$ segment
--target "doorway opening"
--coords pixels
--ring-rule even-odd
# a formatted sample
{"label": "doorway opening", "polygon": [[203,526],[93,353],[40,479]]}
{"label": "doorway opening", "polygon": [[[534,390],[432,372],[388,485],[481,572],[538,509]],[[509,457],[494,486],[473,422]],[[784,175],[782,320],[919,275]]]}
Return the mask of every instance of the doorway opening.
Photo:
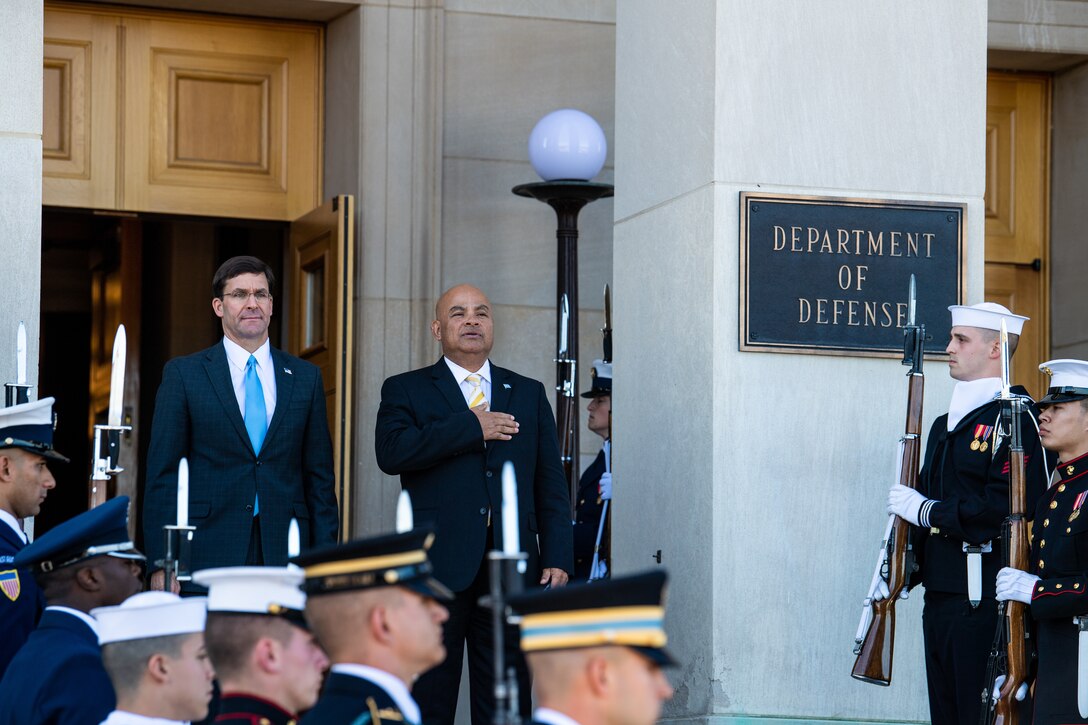
{"label": "doorway opening", "polygon": [[118,214],[49,207],[42,209],[42,286],[39,397],[55,396],[57,419],[55,445],[72,463],[52,465],[57,482],[35,522],[35,536],[88,509],[89,478],[92,469],[93,425],[105,422],[108,405],[112,348],[117,325],[124,323],[128,337],[123,419],[134,430],[125,434],[120,459],[125,471],[109,482],[108,496],[129,495],[134,503],[129,527],[142,547],[141,505],[145,463],[156,394],[165,362],[174,357],[194,353],[217,343],[222,337],[221,325],[211,308],[211,278],[216,268],[229,257],[246,254],[262,258],[276,274],[276,306],[269,332],[272,346],[280,347],[285,335],[285,301],[284,266],[289,229],[288,223],[146,214]]}

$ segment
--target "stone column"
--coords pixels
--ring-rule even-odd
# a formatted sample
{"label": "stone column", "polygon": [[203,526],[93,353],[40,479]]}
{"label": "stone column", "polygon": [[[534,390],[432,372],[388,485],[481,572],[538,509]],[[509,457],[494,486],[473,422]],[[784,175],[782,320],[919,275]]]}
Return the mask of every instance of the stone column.
{"label": "stone column", "polygon": [[[15,381],[15,343],[18,321],[26,322],[28,337],[28,381],[36,386],[38,378],[41,254],[42,93],[43,77],[43,10],[41,0],[13,0],[0,4],[0,48],[4,48],[4,71],[0,76],[0,250],[6,282],[0,286],[0,383]],[[38,390],[31,389],[31,399],[38,398]]]}
{"label": "stone column", "polygon": [[[903,432],[906,382],[897,360],[740,352],[738,348],[740,191],[967,203],[967,301],[982,299],[986,32],[986,1],[798,3],[792,0],[680,0],[668,3],[626,0],[617,4],[615,252],[616,324],[615,453],[614,549],[619,572],[654,566],[657,550],[671,575],[668,622],[670,646],[684,665],[671,677],[678,690],[665,717],[684,721],[773,724],[842,721],[891,722],[928,720],[920,625],[922,591],[900,603],[892,687],[884,689],[851,680],[853,637],[883,528],[897,437]],[[952,385],[942,360],[928,362],[925,426],[946,409]]]}

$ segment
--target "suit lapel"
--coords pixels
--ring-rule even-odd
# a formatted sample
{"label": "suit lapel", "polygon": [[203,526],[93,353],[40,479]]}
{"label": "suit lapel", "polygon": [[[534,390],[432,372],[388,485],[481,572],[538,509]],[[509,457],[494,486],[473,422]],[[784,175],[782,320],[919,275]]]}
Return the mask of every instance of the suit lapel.
{"label": "suit lapel", "polygon": [[510,371],[500,368],[492,364],[491,369],[492,375],[491,398],[491,403],[490,410],[498,412],[508,412],[508,407],[512,389]]}
{"label": "suit lapel", "polygon": [[442,357],[432,368],[432,378],[435,385],[449,404],[452,411],[456,412],[466,410],[467,404],[461,391],[452,373]]}
{"label": "suit lapel", "polygon": [[208,354],[205,359],[205,368],[211,384],[225,412],[226,417],[231,422],[246,446],[252,451],[252,446],[238,405],[238,401],[233,389],[231,375],[225,349],[221,342],[209,349]]}
{"label": "suit lapel", "polygon": [[295,382],[295,376],[293,372],[286,372],[290,369],[283,353],[277,349],[270,348],[276,383],[276,404],[272,419],[266,434],[264,447],[277,430],[282,419],[286,416],[293,391]]}

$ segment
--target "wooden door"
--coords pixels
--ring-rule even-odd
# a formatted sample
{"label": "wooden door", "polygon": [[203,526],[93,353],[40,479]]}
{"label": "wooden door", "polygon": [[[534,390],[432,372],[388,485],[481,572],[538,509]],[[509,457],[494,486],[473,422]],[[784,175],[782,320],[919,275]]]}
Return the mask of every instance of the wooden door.
{"label": "wooden door", "polygon": [[1024,385],[1036,399],[1045,391],[1047,383],[1044,375],[1038,372],[1038,365],[1049,358],[1049,241],[1048,237],[1050,76],[998,73],[989,73],[987,88],[987,135],[985,213],[985,300],[1005,305],[1015,312],[1032,318],[1026,325],[1013,361],[1014,381]]}
{"label": "wooden door", "polygon": [[344,195],[335,197],[295,221],[291,226],[287,261],[289,324],[288,351],[318,366],[323,376],[330,430],[333,440],[336,486],[341,518],[340,535],[343,541],[351,536],[352,477],[352,365],[354,358],[353,311],[354,299],[354,197]]}
{"label": "wooden door", "polygon": [[[90,404],[88,420],[88,432],[93,444],[94,426],[106,422],[109,403],[114,337],[119,323],[126,326],[127,343],[122,424],[132,426],[132,430],[123,434],[119,459],[123,471],[108,482],[107,499],[126,494],[132,499],[132,511],[138,511],[140,506],[137,491],[139,417],[141,310],[142,229],[140,221],[134,218],[120,218],[115,226],[116,244],[105,244],[102,256],[93,262],[91,296],[92,313],[91,330]],[[138,517],[130,516],[130,530]]]}

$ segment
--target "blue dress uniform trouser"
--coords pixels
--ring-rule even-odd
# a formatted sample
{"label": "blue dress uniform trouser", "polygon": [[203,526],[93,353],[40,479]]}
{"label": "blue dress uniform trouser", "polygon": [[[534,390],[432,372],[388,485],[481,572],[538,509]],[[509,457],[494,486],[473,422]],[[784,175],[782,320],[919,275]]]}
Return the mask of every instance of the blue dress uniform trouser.
{"label": "blue dress uniform trouser", "polygon": [[978,722],[983,698],[988,660],[997,627],[997,601],[991,598],[983,598],[977,608],[972,608],[965,595],[926,591],[924,599],[923,626],[927,681],[932,725],[972,725]]}

